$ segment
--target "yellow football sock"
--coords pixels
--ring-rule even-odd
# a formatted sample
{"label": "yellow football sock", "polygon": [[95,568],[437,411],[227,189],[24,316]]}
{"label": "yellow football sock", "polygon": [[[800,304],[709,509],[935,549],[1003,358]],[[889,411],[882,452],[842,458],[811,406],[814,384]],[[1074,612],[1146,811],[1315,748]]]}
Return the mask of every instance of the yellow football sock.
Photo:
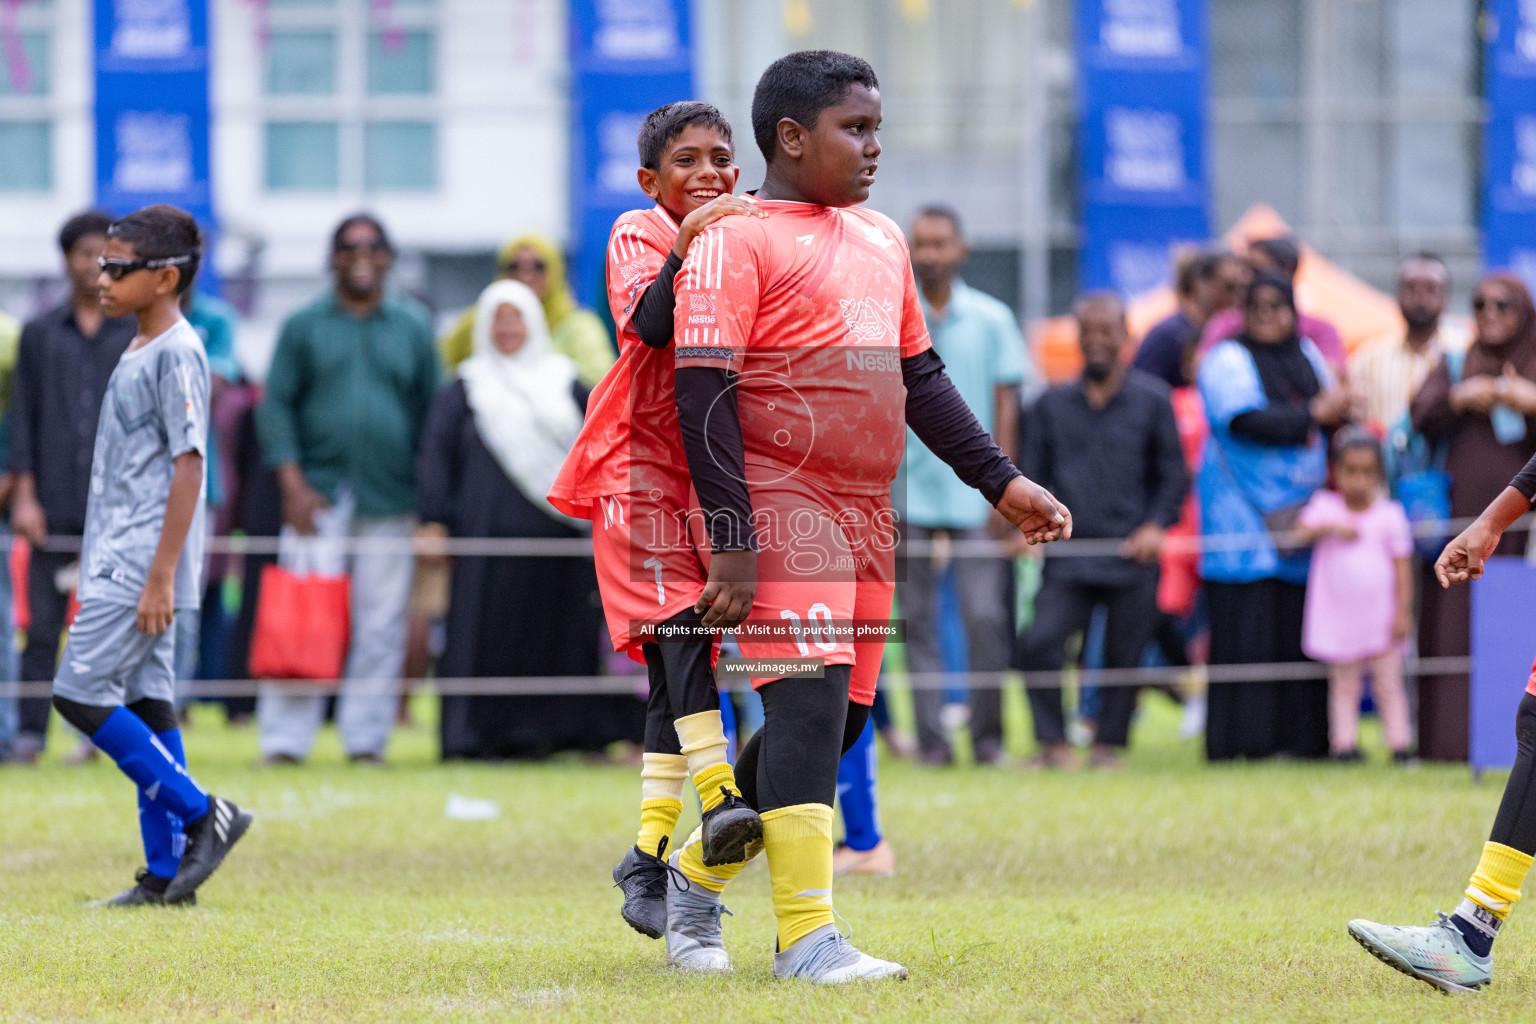
{"label": "yellow football sock", "polygon": [[763,812],[764,847],[768,856],[772,882],[773,903],[778,924],[778,950],[786,950],[802,938],[823,926],[833,924],[832,901],[833,864],[832,807],[820,804],[801,804]]}
{"label": "yellow football sock", "polygon": [[702,833],[700,828],[696,828],[683,844],[678,867],[691,882],[716,893],[723,891],[727,886],[763,848],[761,842],[754,842],[748,845],[745,859],[740,862],[711,866],[705,866],[702,860]]}
{"label": "yellow football sock", "polygon": [[686,716],[675,721],[675,727],[704,812],[711,811],[724,800],[722,786],[735,795],[740,796],[733,770],[726,758],[727,747],[720,711],[714,710]]}
{"label": "yellow football sock", "polygon": [[663,838],[670,837],[681,813],[683,784],[687,776],[687,761],[682,755],[647,753],[643,754],[641,820],[636,846],[643,852],[656,856]]}
{"label": "yellow football sock", "polygon": [[1471,901],[1486,910],[1502,923],[1521,896],[1521,885],[1533,862],[1532,856],[1498,843],[1487,842],[1476,870],[1470,880],[1464,895]]}

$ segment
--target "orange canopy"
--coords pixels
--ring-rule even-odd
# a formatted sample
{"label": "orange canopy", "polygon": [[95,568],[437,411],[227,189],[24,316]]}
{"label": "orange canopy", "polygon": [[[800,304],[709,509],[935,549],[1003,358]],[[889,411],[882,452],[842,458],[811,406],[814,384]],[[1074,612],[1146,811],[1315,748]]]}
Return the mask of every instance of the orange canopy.
{"label": "orange canopy", "polygon": [[[1348,351],[1370,338],[1404,327],[1395,299],[1354,276],[1304,244],[1296,282],[1297,304],[1305,312],[1331,321],[1338,329]],[[1081,354],[1077,344],[1075,320],[1069,316],[1057,316],[1034,322],[1029,329],[1030,344],[1038,366],[1050,382],[1072,380],[1081,372]],[[1261,203],[1250,207],[1224,237],[1224,241],[1235,253],[1244,254],[1251,242],[1290,234],[1289,226],[1273,209]],[[1129,300],[1127,312],[1133,348],[1151,327],[1177,310],[1173,287],[1163,286]]]}

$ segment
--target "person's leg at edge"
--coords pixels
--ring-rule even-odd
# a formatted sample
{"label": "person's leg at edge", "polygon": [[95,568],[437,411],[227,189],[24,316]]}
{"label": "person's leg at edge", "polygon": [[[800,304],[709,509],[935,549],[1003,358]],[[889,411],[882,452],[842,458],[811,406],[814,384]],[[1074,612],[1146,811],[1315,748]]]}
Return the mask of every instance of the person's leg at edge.
{"label": "person's leg at edge", "polygon": [[167,811],[188,822],[198,821],[209,812],[209,797],[159,739],[143,718],[121,705],[109,706],[87,705],[56,694],[52,704],[67,721],[89,737],[96,746],[113,759],[121,771],[130,778],[157,808]]}
{"label": "person's leg at edge", "polygon": [[[1129,669],[1138,667],[1153,632],[1157,613],[1156,604],[1157,573],[1151,570],[1135,583],[1126,586],[1107,588],[1101,592],[1106,605],[1105,664],[1106,669]],[[1101,688],[1101,704],[1090,761],[1094,767],[1111,768],[1118,765],[1118,753],[1128,746],[1129,734],[1136,710],[1140,687],[1127,685]]]}
{"label": "person's leg at edge", "polygon": [[1058,673],[1065,664],[1065,645],[1072,635],[1087,629],[1093,606],[1085,587],[1053,579],[1047,576],[1035,600],[1035,618],[1020,640],[1021,661],[1026,674],[1026,693],[1031,712],[1034,735],[1041,751],[1031,763],[1040,767],[1064,767],[1070,763],[1071,751],[1067,740],[1061,688],[1058,680],[1042,686],[1044,680],[1029,677],[1029,673]]}
{"label": "person's leg at edge", "polygon": [[1427,927],[1395,927],[1358,919],[1349,922],[1349,932],[1371,953],[1398,970],[1442,988],[1477,989],[1492,979],[1492,945],[1521,895],[1523,883],[1536,855],[1536,695],[1525,693],[1516,718],[1517,757],[1507,781],[1491,832],[1461,900],[1451,915]]}
{"label": "person's leg at edge", "polygon": [[[409,600],[414,562],[408,547],[395,551],[358,551],[352,558],[352,643],[337,700],[336,723],[346,753],[353,759],[382,760],[395,723],[399,678],[404,662]],[[351,536],[361,540],[396,539],[405,542],[416,525],[413,516],[355,517],[351,523]]]}
{"label": "person's leg at edge", "polygon": [[852,665],[828,665],[824,679],[781,679],[760,687],[766,716],[757,761],[757,798],[764,825],[764,848],[769,859],[775,915],[778,922],[778,951],[789,950],[797,941],[834,922],[831,902],[833,845],[832,823],[837,773],[848,710],[848,689]]}
{"label": "person's leg at edge", "polygon": [[[937,621],[937,600],[940,576],[930,556],[908,558],[905,563],[906,579],[898,585],[901,615],[906,624],[905,645],[907,669],[910,674],[930,677],[911,690],[919,754],[928,763],[947,763],[953,758],[948,735],[941,722],[941,712],[944,701],[943,685],[935,681],[944,668],[940,650]],[[909,526],[910,539],[931,541],[936,531],[917,526]]]}
{"label": "person's leg at edge", "polygon": [[1409,755],[1412,742],[1409,715],[1409,709],[1403,670],[1403,654],[1400,648],[1395,647],[1371,660],[1371,690],[1383,728],[1386,744],[1395,757],[1404,758]]}
{"label": "person's leg at edge", "polygon": [[[686,759],[687,772],[692,776],[707,823],[703,831],[708,862],[716,864],[741,860],[745,844],[760,837],[760,825],[750,807],[744,804],[734,769],[727,758],[728,746],[723,726],[718,687],[712,664],[713,640],[698,638],[657,643],[663,668],[666,693],[680,751]],[[668,620],[668,624],[698,627],[703,615],[689,608]]]}
{"label": "person's leg at edge", "polygon": [[650,692],[647,704],[643,761],[640,824],[636,847],[651,857],[662,856],[661,840],[669,839],[681,814],[683,787],[688,775],[687,759],[681,752],[670,707],[661,650],[657,643],[645,643],[642,648],[650,683]]}
{"label": "person's leg at edge", "polygon": [[[844,841],[847,849],[858,854],[868,854],[883,843],[883,834],[879,823],[877,793],[877,752],[874,726],[871,720],[839,762],[837,781],[837,797],[844,824]],[[843,870],[854,869],[852,864]]]}
{"label": "person's leg at edge", "polygon": [[1358,744],[1358,727],[1359,711],[1364,688],[1365,663],[1361,661],[1331,663],[1328,667],[1330,753],[1336,757],[1356,751]]}
{"label": "person's leg at edge", "polygon": [[[173,812],[158,806],[141,787],[138,792],[140,829],[149,873],[139,884],[162,895],[179,867],[185,842],[183,819]],[[175,710],[171,702],[146,698],[135,701],[127,706],[153,733],[159,742],[182,769],[186,769],[186,758]]]}
{"label": "person's leg at edge", "polygon": [[[975,757],[978,763],[998,763],[1003,757],[1002,681],[1009,659],[1014,609],[1005,601],[1013,563],[1000,556],[957,558],[954,562],[955,584],[968,645],[969,670],[971,675],[969,701],[971,712],[969,723]],[[965,530],[960,539],[967,541],[985,540],[989,536],[985,529]]]}
{"label": "person's leg at edge", "polygon": [[[28,574],[24,584],[27,588],[31,620],[20,662],[21,679],[25,682],[47,682],[53,680],[58,662],[59,644],[67,608],[67,595],[59,592],[56,582],[57,574],[74,559],[71,554],[47,552],[31,549]],[[50,705],[48,698],[19,698],[15,751],[24,760],[34,759],[44,748]]]}

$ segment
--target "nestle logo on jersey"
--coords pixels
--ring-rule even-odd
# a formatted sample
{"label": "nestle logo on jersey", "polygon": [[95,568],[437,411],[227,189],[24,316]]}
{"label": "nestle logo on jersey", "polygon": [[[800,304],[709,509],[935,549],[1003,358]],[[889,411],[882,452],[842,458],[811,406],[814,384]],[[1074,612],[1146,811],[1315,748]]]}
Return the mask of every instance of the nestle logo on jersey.
{"label": "nestle logo on jersey", "polygon": [[894,350],[876,351],[846,352],[846,369],[864,372],[900,372],[900,358]]}
{"label": "nestle logo on jersey", "polygon": [[716,311],[714,294],[695,292],[689,295],[689,312],[695,314],[708,314],[713,315]]}

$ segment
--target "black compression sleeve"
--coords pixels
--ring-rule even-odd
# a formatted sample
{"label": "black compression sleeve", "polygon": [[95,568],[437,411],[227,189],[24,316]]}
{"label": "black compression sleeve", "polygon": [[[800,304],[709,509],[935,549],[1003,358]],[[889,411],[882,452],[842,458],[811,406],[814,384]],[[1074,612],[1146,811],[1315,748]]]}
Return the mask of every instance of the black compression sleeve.
{"label": "black compression sleeve", "polygon": [[671,343],[674,332],[674,280],[683,260],[673,252],[668,257],[654,281],[642,294],[629,322],[645,345],[656,349],[664,348]]}
{"label": "black compression sleeve", "polygon": [[102,726],[115,710],[117,706],[99,706],[80,703],[55,695],[52,699],[53,706],[68,723],[87,736],[94,735]]}
{"label": "black compression sleeve", "polygon": [[733,375],[726,370],[708,367],[680,367],[675,374],[676,403],[687,463],[697,497],[708,520],[712,551],[757,550],[758,546],[752,523],[751,499],[745,482],[744,445],[740,424]]}
{"label": "black compression sleeve", "polygon": [[1271,406],[1260,410],[1252,410],[1238,414],[1231,419],[1229,426],[1232,433],[1263,443],[1282,445],[1298,445],[1305,444],[1313,426],[1310,414],[1306,409],[1298,409],[1286,406]]}
{"label": "black compression sleeve", "polygon": [[1536,456],[1533,456],[1509,484],[1516,489],[1529,501],[1536,501]]}
{"label": "black compression sleeve", "polygon": [[943,361],[931,350],[900,360],[907,393],[905,409],[907,423],[926,446],[954,470],[962,481],[980,491],[990,504],[996,507],[1011,479],[1023,475],[983,428],[944,370]]}

